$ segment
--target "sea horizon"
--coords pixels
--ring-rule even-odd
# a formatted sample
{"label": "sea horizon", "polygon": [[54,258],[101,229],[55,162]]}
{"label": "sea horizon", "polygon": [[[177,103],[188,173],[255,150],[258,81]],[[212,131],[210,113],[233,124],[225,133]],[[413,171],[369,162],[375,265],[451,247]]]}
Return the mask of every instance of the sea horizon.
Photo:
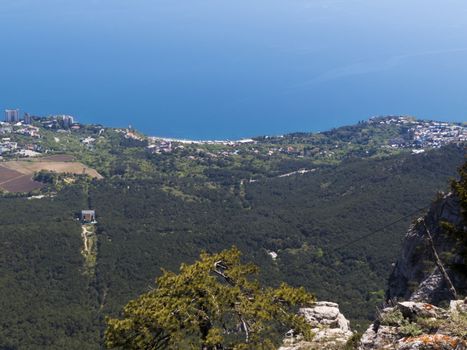
{"label": "sea horizon", "polygon": [[[273,130],[269,132],[263,132],[259,130],[255,133],[248,133],[248,131],[234,135],[222,133],[203,134],[193,133],[189,134],[178,133],[170,134],[148,124],[135,124],[127,123],[113,124],[97,118],[96,119],[88,118],[81,119],[76,115],[68,113],[47,113],[43,114],[31,113],[28,111],[23,111],[19,108],[21,116],[25,113],[35,116],[44,117],[63,115],[70,115],[74,117],[75,122],[83,124],[96,124],[111,128],[122,129],[131,127],[149,137],[154,137],[162,139],[170,139],[188,141],[235,141],[267,136],[275,137],[294,133],[318,133],[328,131],[336,128],[354,125],[360,122],[364,122],[376,117],[398,117],[402,116],[415,118],[418,120],[423,120],[456,123],[466,123],[466,120],[446,117],[423,117],[407,114],[384,114],[371,116],[340,122],[336,124],[321,124],[321,127],[310,127],[298,129],[291,129],[285,128],[282,130]],[[3,108],[3,105],[0,110],[13,109],[17,108]]]}
{"label": "sea horizon", "polygon": [[321,131],[363,120],[374,115],[413,115],[419,118],[458,121],[467,120],[467,36],[467,4],[459,0],[452,0],[449,5],[435,1],[390,1],[270,0],[223,2],[213,0],[197,1],[142,0],[130,3],[123,0],[84,0],[76,3],[54,0],[4,0],[0,10],[0,39],[5,49],[0,56],[0,109],[17,108],[32,114],[71,114],[84,123],[94,122],[121,127],[131,125],[147,134],[181,138],[208,139],[234,139],[264,135],[274,135],[299,131]]}

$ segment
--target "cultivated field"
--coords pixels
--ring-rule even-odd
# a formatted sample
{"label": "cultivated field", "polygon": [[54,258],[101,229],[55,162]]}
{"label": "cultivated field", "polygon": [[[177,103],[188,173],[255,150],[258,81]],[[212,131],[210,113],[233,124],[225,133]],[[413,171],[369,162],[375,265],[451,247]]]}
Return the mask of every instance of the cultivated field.
{"label": "cultivated field", "polygon": [[34,173],[41,171],[41,170],[60,173],[79,174],[85,174],[98,179],[104,178],[95,170],[79,162],[65,161],[72,159],[68,156],[57,156],[53,157],[30,160],[11,161],[0,163],[0,188],[10,192],[27,192],[44,186],[39,182],[31,180]]}
{"label": "cultivated field", "polygon": [[62,154],[58,154],[49,156],[45,157],[39,159],[42,161],[49,161],[66,162],[70,162],[74,160],[74,158],[72,155]]}
{"label": "cultivated field", "polygon": [[61,173],[80,174],[85,174],[95,178],[101,179],[102,177],[96,170],[92,169],[81,163],[77,162],[50,161],[46,160],[34,160],[32,161],[11,161],[1,164],[2,166],[7,168],[21,173],[27,175],[27,174],[31,175],[37,172],[42,170]]}

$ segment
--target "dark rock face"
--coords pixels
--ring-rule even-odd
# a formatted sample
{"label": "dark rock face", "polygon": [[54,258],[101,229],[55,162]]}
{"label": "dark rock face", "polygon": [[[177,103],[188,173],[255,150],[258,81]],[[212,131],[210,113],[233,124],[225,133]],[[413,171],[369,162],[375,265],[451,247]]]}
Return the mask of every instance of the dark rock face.
{"label": "dark rock face", "polygon": [[[454,297],[448,288],[445,278],[436,265],[428,239],[426,230],[423,221],[419,220],[409,228],[404,242],[401,255],[389,279],[389,285],[386,295],[388,300],[401,300],[422,301],[437,305],[444,301],[449,301]],[[457,241],[442,226],[442,222],[448,222],[457,229],[466,233],[459,200],[452,194],[448,194],[433,203],[427,215],[423,218],[433,238],[434,245],[453,284],[460,295],[467,295],[467,274],[459,266],[465,266],[465,262],[460,252],[466,247],[460,247]]]}
{"label": "dark rock face", "polygon": [[[358,350],[394,349],[401,350],[467,350],[467,298],[461,300],[467,293],[466,243],[467,231],[467,217],[461,208],[466,206],[452,192],[435,201],[426,215],[415,222],[407,232],[400,257],[389,279],[389,286],[386,294],[389,307],[384,308],[373,325],[362,335]],[[449,309],[434,305],[449,305]],[[458,192],[462,197],[464,192]],[[409,300],[402,302],[397,300]]]}

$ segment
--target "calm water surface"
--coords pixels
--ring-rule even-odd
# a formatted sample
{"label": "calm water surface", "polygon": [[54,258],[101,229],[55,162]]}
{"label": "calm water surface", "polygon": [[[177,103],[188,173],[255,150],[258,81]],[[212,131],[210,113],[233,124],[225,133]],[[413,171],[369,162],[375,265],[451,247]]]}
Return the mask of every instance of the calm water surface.
{"label": "calm water surface", "polygon": [[81,122],[97,122],[112,126],[132,125],[152,135],[192,138],[234,138],[299,131],[317,131],[383,114],[409,114],[424,118],[467,121],[467,2],[463,0],[280,0],[39,0],[0,0],[0,108],[16,108],[36,114],[66,113],[75,115]]}

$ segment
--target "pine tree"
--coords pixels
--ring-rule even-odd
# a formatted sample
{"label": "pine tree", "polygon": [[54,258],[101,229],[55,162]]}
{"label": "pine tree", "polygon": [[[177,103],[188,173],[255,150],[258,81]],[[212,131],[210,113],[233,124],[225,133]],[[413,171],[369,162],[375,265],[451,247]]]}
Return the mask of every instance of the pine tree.
{"label": "pine tree", "polygon": [[178,274],[166,271],[156,282],[156,288],[132,301],[125,306],[122,319],[108,318],[105,336],[105,345],[110,348],[141,349],[199,349],[208,350],[231,349],[239,350],[254,349],[275,349],[274,336],[291,328],[300,333],[307,339],[312,337],[310,329],[304,318],[296,313],[298,307],[310,305],[315,302],[315,297],[301,288],[293,288],[283,283],[277,288],[263,288],[255,278],[259,270],[254,264],[241,264],[239,249],[233,248],[216,254],[202,253],[199,260],[190,265],[182,264]]}

